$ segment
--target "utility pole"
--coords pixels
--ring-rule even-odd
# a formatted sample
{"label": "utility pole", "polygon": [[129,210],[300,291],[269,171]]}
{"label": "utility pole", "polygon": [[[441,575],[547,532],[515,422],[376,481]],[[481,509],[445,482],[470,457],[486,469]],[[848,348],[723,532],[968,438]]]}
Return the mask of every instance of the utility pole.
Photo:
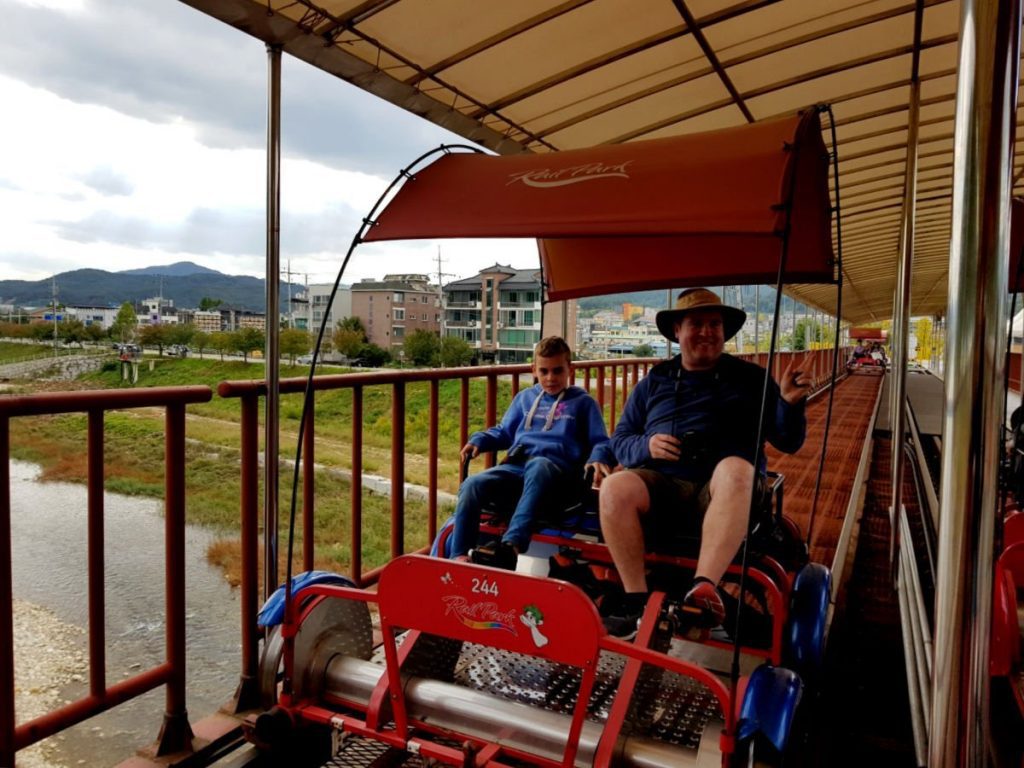
{"label": "utility pole", "polygon": [[313,329],[312,306],[313,302],[309,290],[309,281],[308,283],[309,273],[304,273],[304,282],[306,294],[307,310],[307,332],[311,333]]}
{"label": "utility pole", "polygon": [[443,277],[448,276],[457,277],[452,273],[442,273],[443,261],[441,253],[441,246],[438,244],[436,258],[437,266],[437,270],[436,274],[438,282],[438,301],[440,322],[439,323],[439,337],[443,339],[445,335],[445,327],[446,313],[443,288]]}
{"label": "utility pole", "polygon": [[[290,258],[287,262],[286,271],[285,270],[287,285],[287,306],[288,328],[294,328],[293,319],[292,294],[292,276],[293,274],[297,275],[301,273],[293,273],[290,268]],[[307,281],[307,301],[308,299],[308,274],[306,275]]]}
{"label": "utility pole", "polygon": [[57,308],[57,290],[54,275],[51,279],[52,295],[52,308],[54,329],[53,332],[53,349],[54,357],[56,357],[58,353],[57,345],[58,333]]}

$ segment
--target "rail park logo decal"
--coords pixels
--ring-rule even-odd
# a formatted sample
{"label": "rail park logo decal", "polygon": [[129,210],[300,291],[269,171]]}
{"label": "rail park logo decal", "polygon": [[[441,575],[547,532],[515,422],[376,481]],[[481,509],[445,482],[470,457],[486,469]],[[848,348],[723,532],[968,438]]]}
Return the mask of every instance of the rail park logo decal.
{"label": "rail park logo decal", "polygon": [[450,595],[442,598],[445,605],[446,615],[452,614],[465,626],[475,630],[502,630],[510,632],[514,636],[518,636],[516,625],[517,614],[515,610],[501,611],[495,602],[478,602],[470,603],[464,596]]}
{"label": "rail park logo decal", "polygon": [[626,161],[618,164],[608,165],[596,162],[559,169],[544,168],[520,172],[509,175],[508,185],[520,182],[527,186],[535,188],[549,188],[558,187],[601,179],[618,178],[630,179],[626,168],[632,161]]}

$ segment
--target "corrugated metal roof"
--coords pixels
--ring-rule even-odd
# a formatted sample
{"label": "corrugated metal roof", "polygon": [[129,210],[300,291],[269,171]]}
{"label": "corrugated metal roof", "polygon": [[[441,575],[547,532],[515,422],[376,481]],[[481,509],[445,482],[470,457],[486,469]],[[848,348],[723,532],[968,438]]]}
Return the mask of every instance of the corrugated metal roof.
{"label": "corrugated metal roof", "polygon": [[[925,0],[921,5],[921,37],[915,42],[916,3],[905,0],[564,0],[530,0],[482,4],[475,0],[183,0],[263,40],[282,44],[284,51],[499,153],[544,152],[710,130],[786,114],[815,103],[833,104],[839,148],[844,244],[844,317],[854,322],[884,319],[892,315],[908,127],[908,101],[916,51],[921,88],[917,234],[912,280],[912,313],[942,313],[946,304],[959,3],[952,0]],[[835,311],[834,286],[792,286],[789,292],[817,307]],[[1014,186],[1021,189],[1022,160],[1015,160]]]}

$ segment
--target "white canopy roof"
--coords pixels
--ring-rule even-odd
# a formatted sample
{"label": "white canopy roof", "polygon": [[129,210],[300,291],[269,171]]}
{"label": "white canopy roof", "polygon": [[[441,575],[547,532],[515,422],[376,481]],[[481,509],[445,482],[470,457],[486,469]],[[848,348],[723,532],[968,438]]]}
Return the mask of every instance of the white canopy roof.
{"label": "white canopy roof", "polygon": [[[264,41],[282,43],[284,51],[500,153],[546,152],[704,131],[787,114],[820,101],[833,104],[838,132],[845,274],[843,316],[855,323],[891,317],[906,159],[908,105],[915,52],[919,54],[921,93],[917,228],[912,283],[912,315],[943,313],[946,304],[959,3],[948,0],[923,1],[919,43],[915,41],[916,3],[903,0],[519,0],[510,3],[459,0],[183,0]],[[835,311],[834,286],[793,286],[789,292],[811,305]],[[1021,188],[1021,161],[1015,161],[1014,188]]]}

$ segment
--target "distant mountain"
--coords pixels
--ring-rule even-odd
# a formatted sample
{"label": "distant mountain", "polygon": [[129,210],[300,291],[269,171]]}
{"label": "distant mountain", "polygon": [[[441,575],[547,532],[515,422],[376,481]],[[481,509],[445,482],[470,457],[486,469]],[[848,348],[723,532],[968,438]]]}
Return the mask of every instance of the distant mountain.
{"label": "distant mountain", "polygon": [[[623,303],[630,303],[634,305],[658,309],[663,309],[674,303],[680,289],[659,289],[655,290],[603,295],[578,299],[580,309],[593,311],[602,310],[621,311]],[[726,291],[726,303],[743,308],[746,312],[753,312],[755,305],[755,286],[743,286],[741,300],[738,286],[729,286]],[[761,313],[770,313],[774,311],[775,288],[761,285],[756,294]],[[792,311],[793,300],[787,296],[783,296],[781,312],[784,313]],[[710,288],[720,295],[721,289],[717,285]]]}
{"label": "distant mountain", "polygon": [[[623,302],[639,306],[663,309],[668,305],[670,291],[660,289],[658,290],[643,291],[587,297],[578,300],[579,308],[586,310],[606,310],[621,311]],[[671,291],[672,301],[678,292]]]}
{"label": "distant mountain", "polygon": [[[181,275],[171,275],[161,272],[150,274],[149,269],[120,272],[110,272],[94,269],[75,270],[56,275],[57,299],[60,304],[100,306],[119,305],[127,301],[137,301],[162,294],[166,298],[171,299],[177,308],[196,308],[204,297],[221,300],[223,304],[255,311],[266,311],[265,280],[244,276],[230,276],[194,265],[190,265],[202,271]],[[0,280],[0,295],[5,302],[27,307],[50,304],[51,298],[51,279],[37,281]],[[288,289],[287,284],[281,283],[281,295],[286,296]],[[302,285],[293,284],[293,293],[304,290]]]}
{"label": "distant mountain", "polygon": [[195,274],[223,274],[215,270],[188,261],[184,261],[168,265],[150,267],[128,270],[122,270],[116,274],[137,275],[178,276],[185,276]]}

